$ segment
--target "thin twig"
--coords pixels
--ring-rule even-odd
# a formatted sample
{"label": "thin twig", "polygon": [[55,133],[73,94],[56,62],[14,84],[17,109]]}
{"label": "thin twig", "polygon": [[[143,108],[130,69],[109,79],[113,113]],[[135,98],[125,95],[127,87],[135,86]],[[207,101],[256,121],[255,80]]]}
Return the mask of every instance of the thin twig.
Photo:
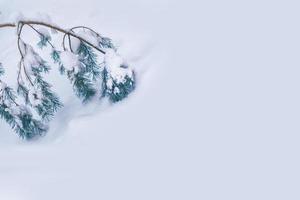
{"label": "thin twig", "polygon": [[[20,53],[22,60],[24,57],[24,56],[20,46],[20,41],[23,41],[21,39],[21,35],[24,24],[18,24],[18,41],[17,40],[18,49]],[[22,27],[19,28],[20,25]]]}
{"label": "thin twig", "polygon": [[34,85],[32,81],[29,76],[24,64],[24,59],[23,59],[19,62],[21,62],[20,66],[23,66],[24,73],[28,81],[30,82],[31,86],[35,86]]}
{"label": "thin twig", "polygon": [[[98,33],[92,29],[88,27],[84,26],[78,26],[71,28],[70,31],[73,32],[73,30],[81,28],[84,29],[82,30],[86,29],[92,32],[98,36],[99,37],[101,37],[99,33]],[[63,39],[63,45],[65,49],[65,39],[68,34],[64,34]]]}
{"label": "thin twig", "polygon": [[68,34],[69,47],[71,52],[73,53],[73,49],[72,48],[70,35]]}
{"label": "thin twig", "polygon": [[[30,27],[41,36],[43,37],[45,36],[41,33],[35,28],[31,25],[29,24],[25,24],[28,25]],[[48,39],[47,42],[53,49],[54,47],[54,46]]]}
{"label": "thin twig", "polygon": [[70,29],[72,31],[79,28],[87,29],[94,33],[98,36],[100,37],[100,34],[95,31],[92,29],[88,27],[84,26],[77,26]]}
{"label": "thin twig", "polygon": [[[18,43],[17,41],[19,51],[21,56],[21,58],[19,66],[19,72],[21,72],[21,68],[23,68],[25,76],[32,86],[34,86],[34,85],[27,72],[24,64],[24,55],[20,46],[20,43],[21,41],[23,46],[24,44],[25,50],[26,51],[26,44],[24,43],[23,42],[21,38],[22,31],[24,26],[24,23],[19,23],[18,26]],[[25,55],[26,55],[26,52],[25,53],[24,51]],[[20,29],[19,27],[20,25]]]}

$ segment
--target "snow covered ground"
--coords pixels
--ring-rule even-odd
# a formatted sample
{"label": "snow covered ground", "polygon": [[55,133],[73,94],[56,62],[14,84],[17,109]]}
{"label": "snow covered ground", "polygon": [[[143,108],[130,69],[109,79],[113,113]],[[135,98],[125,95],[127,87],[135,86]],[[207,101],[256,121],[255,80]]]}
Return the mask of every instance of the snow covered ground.
{"label": "snow covered ground", "polygon": [[[53,70],[52,79],[58,83],[55,88],[66,104],[52,122],[50,131],[46,137],[35,143],[22,142],[4,122],[0,120],[0,199],[6,200],[115,199],[143,200],[190,199],[238,200],[243,199],[299,199],[300,176],[299,165],[300,78],[300,56],[299,2],[291,0],[283,1],[256,0],[252,1],[220,0],[207,1],[179,0],[112,0],[108,1],[98,0],[0,0],[0,22],[8,21],[21,12],[26,16],[33,17],[49,14],[53,21],[63,27],[82,25],[90,26],[117,42],[120,52],[138,73],[138,86],[136,92],[123,102],[111,107],[95,103],[83,107],[74,97],[69,82]],[[0,61],[5,65],[7,72],[6,81],[14,85],[18,58],[14,30],[0,30]],[[34,36],[27,35],[27,39],[34,42]]]}

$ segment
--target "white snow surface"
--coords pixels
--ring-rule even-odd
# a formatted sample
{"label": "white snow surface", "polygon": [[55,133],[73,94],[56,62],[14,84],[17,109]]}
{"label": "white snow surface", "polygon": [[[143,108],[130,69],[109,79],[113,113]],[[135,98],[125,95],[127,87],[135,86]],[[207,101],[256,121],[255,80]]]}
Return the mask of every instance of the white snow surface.
{"label": "white snow surface", "polygon": [[66,68],[68,70],[78,69],[78,68],[80,64],[78,58],[78,56],[71,52],[67,50],[68,51],[65,51],[61,52],[60,57],[62,63],[65,69]]}
{"label": "white snow surface", "polygon": [[[118,47],[118,52],[137,73],[137,90],[124,101],[113,106],[97,99],[84,106],[73,94],[71,85],[65,76],[60,76],[57,67],[50,62],[52,73],[47,77],[65,105],[56,115],[50,125],[49,133],[43,139],[33,142],[22,142],[4,121],[0,119],[0,200],[79,200],[88,199],[121,200],[221,200],[233,200],[300,199],[300,165],[298,160],[300,148],[300,99],[299,90],[300,56],[299,1],[294,0],[278,1],[262,0],[244,1],[228,0],[199,1],[193,0],[112,0],[108,1],[100,0],[0,0],[0,22],[12,21],[21,12],[27,19],[50,15],[52,22],[66,29],[80,25],[91,27],[104,36],[111,37]],[[7,71],[3,80],[11,86],[16,86],[17,65],[19,58],[14,29],[0,29],[0,60]],[[24,27],[23,40],[35,46],[39,38],[30,28]],[[45,47],[42,52],[43,59],[49,57],[50,49]],[[52,40],[57,44],[62,35],[56,33]],[[39,19],[49,21],[46,16]]]}

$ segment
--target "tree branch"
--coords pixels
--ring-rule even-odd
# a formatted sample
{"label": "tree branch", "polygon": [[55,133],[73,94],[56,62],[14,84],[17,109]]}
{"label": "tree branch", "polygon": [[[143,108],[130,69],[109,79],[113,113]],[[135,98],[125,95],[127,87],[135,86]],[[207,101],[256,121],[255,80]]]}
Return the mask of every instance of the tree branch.
{"label": "tree branch", "polygon": [[29,24],[33,24],[38,25],[45,26],[49,28],[51,28],[58,31],[74,37],[86,43],[98,51],[104,54],[105,54],[105,51],[104,51],[97,47],[93,44],[80,36],[79,36],[74,33],[70,31],[68,31],[56,26],[42,22],[34,21],[20,21],[19,23]]}
{"label": "tree branch", "polygon": [[[68,35],[76,38],[87,44],[103,54],[107,53],[106,52],[93,44],[82,37],[73,32],[64,29],[54,25],[43,22],[35,21],[28,20],[30,21],[24,21],[22,20],[18,22],[18,24],[35,25],[39,25],[47,27],[55,30]],[[3,23],[5,24],[0,24],[0,28],[11,27],[15,27],[18,25],[11,23]]]}
{"label": "tree branch", "polygon": [[[43,37],[44,35],[41,33],[35,28],[31,25],[30,24],[26,24],[30,27],[37,33],[41,36]],[[54,47],[54,46],[48,39],[47,42],[53,49]]]}
{"label": "tree branch", "polygon": [[[81,28],[84,29],[82,30],[86,29],[92,32],[98,36],[99,37],[101,37],[99,33],[98,33],[92,29],[88,27],[84,26],[77,26],[70,29],[70,31],[74,33],[74,31],[73,30]],[[63,39],[63,43],[62,41],[63,47],[65,50],[65,39],[67,35],[68,34],[64,34]]]}
{"label": "tree branch", "polygon": [[3,23],[5,24],[0,24],[0,28],[13,27],[17,26],[16,25],[12,23]]}

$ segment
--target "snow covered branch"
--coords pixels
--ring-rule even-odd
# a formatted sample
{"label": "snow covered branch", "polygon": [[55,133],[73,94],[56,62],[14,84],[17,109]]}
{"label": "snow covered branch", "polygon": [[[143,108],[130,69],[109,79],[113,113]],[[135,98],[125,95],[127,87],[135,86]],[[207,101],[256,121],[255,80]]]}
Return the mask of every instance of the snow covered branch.
{"label": "snow covered branch", "polygon": [[[18,104],[16,101],[17,98],[14,91],[4,82],[0,78],[0,118],[4,119],[19,136],[24,139],[32,139],[45,134],[48,129],[47,125],[46,125],[39,120],[35,119],[27,106]],[[5,74],[2,65],[0,64],[0,75]]]}
{"label": "snow covered branch", "polygon": [[[57,110],[63,105],[59,98],[52,89],[52,85],[44,80],[44,74],[51,72],[51,66],[41,57],[30,43],[23,40],[22,35],[24,27],[28,27],[38,36],[40,40],[37,45],[41,49],[48,46],[52,49],[50,57],[58,67],[61,74],[66,76],[70,81],[73,87],[75,94],[85,103],[92,100],[98,94],[100,99],[107,98],[113,103],[120,101],[127,97],[135,88],[135,73],[117,52],[117,49],[110,38],[104,37],[94,30],[85,26],[77,26],[70,29],[64,29],[52,23],[45,21],[25,20],[21,20],[15,23],[8,23],[0,24],[0,28],[16,28],[17,32],[17,45],[20,56],[17,78],[17,94],[23,98],[26,106],[20,106],[16,101],[17,96],[14,93],[12,89],[5,87],[0,91],[0,116],[6,120],[21,137],[29,139],[38,135],[42,135],[47,129],[45,124],[52,118]],[[57,48],[57,42],[52,41],[52,33],[59,33],[63,34],[62,41]],[[11,108],[10,105],[14,105],[19,114],[13,114],[6,109]],[[19,121],[23,119],[25,113],[27,122],[20,125]],[[36,120],[30,112],[34,112],[38,117]],[[0,67],[0,75],[4,73],[3,67]],[[5,104],[9,101],[9,105]]]}
{"label": "snow covered branch", "polygon": [[12,23],[8,23],[0,24],[0,28],[12,27],[16,27],[26,25],[39,25],[47,27],[55,30],[65,34],[66,35],[74,37],[87,44],[91,46],[98,51],[104,54],[105,54],[105,51],[99,48],[82,37],[78,35],[71,31],[69,31],[59,27],[52,24],[43,22],[35,21],[24,21],[20,20],[17,24]]}

